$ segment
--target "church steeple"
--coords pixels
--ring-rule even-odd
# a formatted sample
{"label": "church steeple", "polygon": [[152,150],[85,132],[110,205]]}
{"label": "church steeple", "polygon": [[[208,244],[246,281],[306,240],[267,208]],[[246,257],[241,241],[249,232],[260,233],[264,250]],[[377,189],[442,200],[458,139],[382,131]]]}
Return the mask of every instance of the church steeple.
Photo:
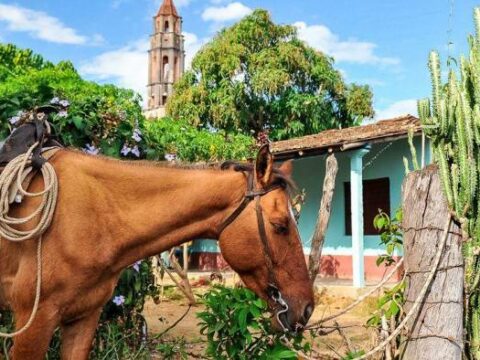
{"label": "church steeple", "polygon": [[176,17],[179,17],[175,6],[173,2],[173,0],[164,0],[161,6],[157,15],[157,16],[161,15],[166,16],[172,15]]}
{"label": "church steeple", "polygon": [[147,116],[154,117],[159,117],[165,114],[164,108],[168,98],[171,94],[173,90],[173,84],[182,76],[184,69],[184,40],[182,34],[182,21],[172,0],[164,0],[157,14],[153,19],[154,31],[150,38],[149,63],[148,86],[148,107]]}

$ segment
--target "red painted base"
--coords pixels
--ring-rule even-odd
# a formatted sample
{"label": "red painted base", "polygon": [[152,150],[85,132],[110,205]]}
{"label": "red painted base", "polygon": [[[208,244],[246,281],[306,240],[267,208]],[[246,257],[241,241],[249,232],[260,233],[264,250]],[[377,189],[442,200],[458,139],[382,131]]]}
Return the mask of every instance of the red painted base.
{"label": "red painted base", "polygon": [[[322,258],[320,275],[322,278],[335,279],[352,279],[353,275],[352,264],[352,257],[347,255],[324,255]],[[204,271],[211,271],[228,269],[228,265],[220,253],[206,252],[194,253],[190,255],[190,262],[191,268]],[[376,256],[364,256],[365,277],[367,281],[376,281],[381,280],[384,276],[390,272],[390,269],[384,266],[376,266]],[[401,280],[402,270],[392,277],[391,281],[396,281]],[[308,257],[305,258],[308,262]]]}

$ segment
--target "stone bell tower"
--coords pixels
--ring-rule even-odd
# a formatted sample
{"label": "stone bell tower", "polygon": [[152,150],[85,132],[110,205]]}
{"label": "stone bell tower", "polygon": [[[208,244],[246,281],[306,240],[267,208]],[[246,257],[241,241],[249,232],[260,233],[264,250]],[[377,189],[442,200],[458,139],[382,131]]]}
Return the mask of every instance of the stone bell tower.
{"label": "stone bell tower", "polygon": [[164,0],[156,16],[153,18],[154,22],[153,33],[150,38],[149,63],[148,73],[147,110],[145,114],[148,117],[160,117],[165,115],[165,105],[173,90],[173,84],[180,78],[184,71],[184,61],[185,57],[184,48],[184,40],[182,34],[182,19],[179,15],[172,0]]}

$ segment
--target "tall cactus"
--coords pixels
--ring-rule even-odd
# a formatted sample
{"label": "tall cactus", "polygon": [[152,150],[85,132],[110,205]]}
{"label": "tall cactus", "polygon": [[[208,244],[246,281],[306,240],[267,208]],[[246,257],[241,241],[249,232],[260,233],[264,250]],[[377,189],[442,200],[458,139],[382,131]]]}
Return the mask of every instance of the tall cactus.
{"label": "tall cactus", "polygon": [[440,60],[438,52],[431,52],[428,64],[432,85],[432,98],[418,101],[418,113],[426,134],[431,140],[443,187],[450,209],[461,224],[464,240],[465,272],[465,324],[468,341],[466,343],[467,351],[472,359],[480,360],[480,193],[478,188],[480,181],[480,8],[474,9],[475,35],[469,37],[469,58],[461,57],[459,63],[459,76],[450,68],[447,84],[442,84]]}

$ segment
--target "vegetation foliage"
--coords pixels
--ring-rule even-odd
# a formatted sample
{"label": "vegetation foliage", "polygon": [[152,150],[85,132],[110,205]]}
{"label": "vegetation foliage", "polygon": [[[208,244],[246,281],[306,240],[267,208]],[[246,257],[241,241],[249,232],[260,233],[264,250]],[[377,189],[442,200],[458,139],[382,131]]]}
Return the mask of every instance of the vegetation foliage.
{"label": "vegetation foliage", "polygon": [[256,10],[236,24],[221,31],[197,53],[192,63],[192,69],[186,72],[175,86],[175,91],[167,103],[167,113],[173,117],[184,119],[195,125],[205,128],[220,128],[230,132],[252,133],[257,134],[266,130],[270,132],[271,139],[275,140],[315,133],[330,128],[346,127],[356,124],[365,117],[373,117],[372,94],[369,87],[345,83],[340,72],[333,67],[333,59],[308,46],[298,38],[295,27],[288,25],[277,25],[272,21],[268,12],[264,10]]}
{"label": "vegetation foliage", "polygon": [[297,354],[295,350],[300,350],[306,353],[310,351],[311,344],[303,341],[302,334],[290,339],[294,351],[282,341],[282,334],[275,333],[272,327],[271,316],[267,311],[267,303],[259,298],[251,291],[245,288],[229,288],[218,285],[203,296],[203,302],[206,307],[205,311],[196,314],[200,320],[201,333],[207,337],[208,343],[206,354],[211,358],[220,360],[227,359],[236,360],[261,359],[297,359]]}

